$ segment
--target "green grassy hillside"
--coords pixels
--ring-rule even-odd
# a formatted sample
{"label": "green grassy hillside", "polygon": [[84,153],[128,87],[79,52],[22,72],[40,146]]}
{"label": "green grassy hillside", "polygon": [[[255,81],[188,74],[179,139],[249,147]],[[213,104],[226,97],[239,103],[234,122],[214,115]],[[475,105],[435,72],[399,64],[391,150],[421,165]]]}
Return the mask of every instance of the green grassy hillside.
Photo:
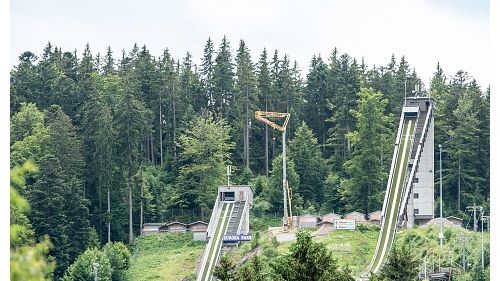
{"label": "green grassy hillside", "polygon": [[131,266],[127,273],[128,280],[138,281],[147,280],[161,280],[176,281],[187,277],[193,279],[195,276],[196,265],[205,248],[205,243],[201,242],[192,242],[192,233],[187,233],[177,234],[170,233],[163,234],[143,236],[136,238],[132,246],[132,253]]}
{"label": "green grassy hillside", "polygon": [[[181,280],[186,277],[190,280],[194,279],[196,264],[203,253],[205,244],[200,242],[192,242],[191,234],[161,234],[136,238],[133,247],[133,255],[131,267],[128,271],[129,280]],[[446,266],[451,262],[457,265],[462,265],[462,251],[465,250],[467,261],[470,265],[470,270],[480,262],[481,234],[459,228],[446,228],[444,232],[445,236],[443,249],[441,252],[438,237],[439,227],[429,228],[424,228],[405,229],[398,232],[396,242],[399,245],[405,244],[414,249],[415,256],[421,260],[423,267],[425,255],[426,267],[438,266],[440,262]],[[349,267],[352,271],[354,277],[365,269],[372,257],[378,237],[379,227],[364,227],[355,231],[335,231],[326,236],[313,238],[325,244],[342,267]],[[260,246],[262,255],[271,260],[281,254],[287,252],[291,242],[285,242],[275,246],[269,238],[265,231],[261,231]],[[245,243],[229,254],[234,261],[238,261],[251,250],[251,243]],[[485,233],[484,237],[485,243],[485,249],[489,249],[489,234]],[[461,235],[469,238],[467,243],[460,243]],[[462,280],[469,280],[465,276]]]}

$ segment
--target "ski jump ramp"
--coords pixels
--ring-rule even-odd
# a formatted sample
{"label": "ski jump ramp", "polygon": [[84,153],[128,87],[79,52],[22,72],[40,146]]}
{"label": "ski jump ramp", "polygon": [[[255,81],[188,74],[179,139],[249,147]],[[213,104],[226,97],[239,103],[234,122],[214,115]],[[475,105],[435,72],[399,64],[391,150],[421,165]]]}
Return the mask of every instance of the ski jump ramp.
{"label": "ski jump ramp", "polygon": [[208,241],[197,275],[197,281],[209,281],[213,280],[213,272],[217,264],[222,253],[222,246],[233,246],[242,241],[246,241],[251,238],[249,235],[249,211],[252,205],[253,199],[253,194],[250,186],[222,186],[218,188],[218,192],[207,231],[207,237]]}
{"label": "ski jump ramp", "polygon": [[429,98],[417,97],[415,98],[406,98],[400,119],[388,181],[382,212],[382,223],[376,248],[370,264],[361,275],[362,279],[367,278],[370,274],[379,272],[385,261],[393,245],[398,227],[424,223],[433,218],[434,208],[434,159],[433,112],[434,102]]}

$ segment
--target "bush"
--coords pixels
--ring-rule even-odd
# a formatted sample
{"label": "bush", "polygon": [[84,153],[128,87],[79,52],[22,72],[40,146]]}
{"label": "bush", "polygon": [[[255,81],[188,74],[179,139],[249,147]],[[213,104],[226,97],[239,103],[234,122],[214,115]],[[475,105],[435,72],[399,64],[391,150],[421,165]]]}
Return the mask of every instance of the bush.
{"label": "bush", "polygon": [[110,262],[107,256],[103,252],[96,249],[88,249],[76,259],[76,260],[68,269],[62,279],[64,281],[81,281],[94,280],[94,268],[96,268],[97,276],[100,281],[108,281],[112,280],[112,270]]}
{"label": "bush", "polygon": [[252,250],[256,248],[260,245],[259,238],[260,240],[260,233],[257,231],[254,236],[251,242],[251,248]]}
{"label": "bush", "polygon": [[112,276],[112,280],[118,281],[125,280],[124,272],[129,268],[130,264],[131,254],[127,247],[121,242],[116,242],[114,243],[110,242],[103,247],[103,251],[109,259],[111,266],[113,270]]}

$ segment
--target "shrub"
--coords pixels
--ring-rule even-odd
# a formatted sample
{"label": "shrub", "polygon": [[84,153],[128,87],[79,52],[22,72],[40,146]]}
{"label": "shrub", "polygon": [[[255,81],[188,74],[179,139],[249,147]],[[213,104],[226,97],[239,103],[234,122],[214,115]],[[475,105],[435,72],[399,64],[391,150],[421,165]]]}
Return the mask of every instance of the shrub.
{"label": "shrub", "polygon": [[94,267],[97,273],[98,280],[103,281],[108,281],[112,280],[112,270],[110,262],[107,256],[103,252],[96,249],[88,249],[76,259],[76,260],[68,269],[62,279],[64,281],[81,281],[94,280]]}
{"label": "shrub", "polygon": [[114,243],[110,242],[103,247],[103,251],[109,259],[111,266],[113,270],[112,276],[112,280],[118,281],[121,280],[125,280],[124,271],[128,269],[130,265],[131,254],[127,247],[121,242],[116,242]]}

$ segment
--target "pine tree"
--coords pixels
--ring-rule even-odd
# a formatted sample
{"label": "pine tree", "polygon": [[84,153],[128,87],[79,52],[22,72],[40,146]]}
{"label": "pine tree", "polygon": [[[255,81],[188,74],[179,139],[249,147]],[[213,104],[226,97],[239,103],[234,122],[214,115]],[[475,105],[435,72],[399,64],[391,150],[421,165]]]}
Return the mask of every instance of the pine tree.
{"label": "pine tree", "polygon": [[310,70],[307,76],[307,83],[305,91],[305,104],[304,111],[308,112],[306,119],[309,126],[317,136],[319,136],[323,152],[325,151],[326,137],[326,133],[328,132],[327,119],[329,115],[327,89],[327,67],[320,56],[313,56],[311,61]]}
{"label": "pine tree", "polygon": [[[107,220],[107,240],[110,241],[111,237],[110,229],[111,189],[111,184],[113,176],[113,171],[115,163],[116,145],[116,133],[113,124],[113,118],[110,107],[106,103],[101,95],[97,95],[92,97],[84,106],[82,121],[82,128],[84,133],[85,155],[85,160],[87,174],[86,177],[95,187],[95,195],[89,197],[94,200],[92,205],[94,206],[93,214],[98,223],[94,222],[99,231],[101,239],[103,237],[104,221]],[[104,201],[108,202],[106,211],[103,209]],[[106,197],[103,193],[106,192]]]}
{"label": "pine tree", "polygon": [[381,92],[374,92],[370,89],[362,88],[360,94],[357,110],[351,110],[352,114],[356,117],[356,131],[350,134],[349,137],[353,144],[353,151],[352,158],[346,162],[344,166],[349,178],[342,182],[342,198],[346,204],[346,209],[361,211],[367,213],[381,208],[383,197],[383,185],[387,176],[382,164],[381,156],[389,152],[388,147],[384,142],[387,142],[389,134],[388,126],[390,119],[384,115],[384,109],[388,100],[382,98]]}
{"label": "pine tree", "polygon": [[249,50],[242,39],[240,43],[236,58],[237,68],[235,90],[235,106],[238,113],[234,117],[240,125],[236,127],[242,128],[242,138],[236,137],[237,140],[243,140],[238,142],[238,145],[242,143],[243,149],[243,163],[246,168],[250,170],[250,142],[251,116],[256,107],[259,95],[256,77],[254,73],[254,68],[249,51]]}
{"label": "pine tree", "polygon": [[125,75],[122,82],[123,94],[115,110],[116,114],[116,127],[118,134],[118,150],[120,153],[120,162],[123,166],[123,171],[126,181],[128,193],[129,229],[128,234],[129,238],[129,242],[132,242],[133,236],[132,195],[132,177],[138,168],[141,157],[139,149],[144,136],[149,132],[148,123],[150,113],[141,101],[135,98],[139,91],[139,86],[132,71],[126,70]]}
{"label": "pine tree", "polygon": [[223,281],[230,281],[235,280],[234,275],[235,270],[235,266],[234,264],[227,255],[223,255],[221,259],[219,264],[215,267],[213,276],[218,280]]}
{"label": "pine tree", "polygon": [[55,276],[61,276],[69,264],[70,258],[67,247],[69,240],[67,229],[68,218],[64,211],[60,211],[54,212],[54,210],[61,210],[66,206],[65,197],[67,193],[63,170],[60,161],[54,156],[49,154],[38,160],[40,171],[36,176],[36,180],[29,194],[29,199],[31,207],[29,218],[33,224],[37,237],[41,237],[44,235],[48,235],[54,247],[48,252],[56,259],[56,265]]}
{"label": "pine tree", "polygon": [[210,111],[214,111],[215,104],[214,95],[214,46],[212,41],[210,37],[209,37],[206,43],[202,60],[201,71],[201,78],[204,90],[206,94],[206,98],[208,102],[208,107]]}
{"label": "pine tree", "polygon": [[301,196],[307,200],[309,200],[317,207],[321,205],[323,198],[323,181],[327,173],[326,163],[322,156],[321,149],[311,129],[303,121],[299,128],[296,130],[294,138],[290,142],[290,157],[295,165],[295,170],[299,176],[300,185],[295,189]]}
{"label": "pine tree", "polygon": [[36,75],[37,71],[35,63],[37,59],[36,55],[28,51],[23,53],[19,57],[20,62],[18,66],[15,66],[10,75],[10,114],[11,116],[20,109],[21,103],[31,101],[35,101],[37,92],[38,83]]}
{"label": "pine tree", "polygon": [[398,247],[394,246],[392,249],[388,259],[384,266],[382,268],[380,274],[380,280],[391,280],[412,281],[417,279],[419,271],[419,262],[412,254],[410,249],[406,247]]}
{"label": "pine tree", "polygon": [[349,157],[352,151],[352,146],[350,138],[348,136],[355,127],[355,119],[350,110],[356,107],[356,103],[360,87],[359,76],[357,72],[357,65],[355,61],[350,58],[347,54],[343,54],[336,63],[332,62],[332,66],[337,68],[335,71],[331,70],[331,72],[339,76],[330,78],[333,81],[337,81],[334,87],[335,92],[331,93],[332,98],[329,101],[329,107],[331,112],[331,116],[328,120],[333,125],[329,131],[330,135],[327,141],[334,151],[331,159],[335,170],[341,170],[342,166]]}
{"label": "pine tree", "polygon": [[64,172],[68,179],[74,178],[81,181],[83,177],[84,160],[82,154],[82,143],[78,136],[77,129],[72,123],[72,119],[63,112],[61,107],[54,105],[47,110],[45,117],[45,122],[48,129],[50,137],[48,143],[50,153],[56,157],[61,163],[65,163],[62,166]]}
{"label": "pine tree", "polygon": [[104,75],[110,75],[115,74],[115,64],[113,56],[113,52],[111,50],[110,46],[108,46],[106,55],[104,59],[104,64],[102,70]]}
{"label": "pine tree", "polygon": [[[257,76],[258,82],[258,87],[261,94],[261,101],[260,108],[264,110],[264,111],[268,111],[270,101],[269,101],[271,94],[271,80],[269,72],[269,68],[267,58],[267,52],[265,47],[259,59],[258,66],[258,72]],[[269,129],[266,123],[264,134],[264,143],[265,175],[269,177]]]}
{"label": "pine tree", "polygon": [[233,65],[229,42],[225,36],[224,36],[219,48],[217,56],[215,59],[215,63],[213,76],[214,80],[214,100],[216,112],[220,114],[227,119],[229,116],[229,108],[234,98],[233,94],[234,90],[234,78]]}
{"label": "pine tree", "polygon": [[443,181],[447,183],[449,188],[455,189],[457,193],[457,206],[459,211],[463,210],[466,205],[474,203],[474,194],[478,195],[479,190],[476,191],[479,182],[481,181],[475,168],[477,161],[480,161],[476,157],[477,155],[474,150],[476,146],[477,142],[476,136],[479,130],[478,128],[479,122],[477,116],[477,112],[473,105],[472,101],[469,96],[464,96],[458,100],[458,107],[452,112],[456,123],[456,127],[448,132],[448,140],[445,144],[447,148],[447,152],[450,153],[451,159],[450,167],[444,171]]}
{"label": "pine tree", "polygon": [[346,270],[340,270],[336,260],[332,258],[332,254],[323,244],[313,241],[311,235],[304,231],[297,232],[297,240],[290,247],[290,253],[280,257],[275,261],[270,264],[274,272],[274,280],[292,280],[297,281],[302,280],[306,281],[321,280],[350,281],[355,281],[350,275],[350,272]]}

